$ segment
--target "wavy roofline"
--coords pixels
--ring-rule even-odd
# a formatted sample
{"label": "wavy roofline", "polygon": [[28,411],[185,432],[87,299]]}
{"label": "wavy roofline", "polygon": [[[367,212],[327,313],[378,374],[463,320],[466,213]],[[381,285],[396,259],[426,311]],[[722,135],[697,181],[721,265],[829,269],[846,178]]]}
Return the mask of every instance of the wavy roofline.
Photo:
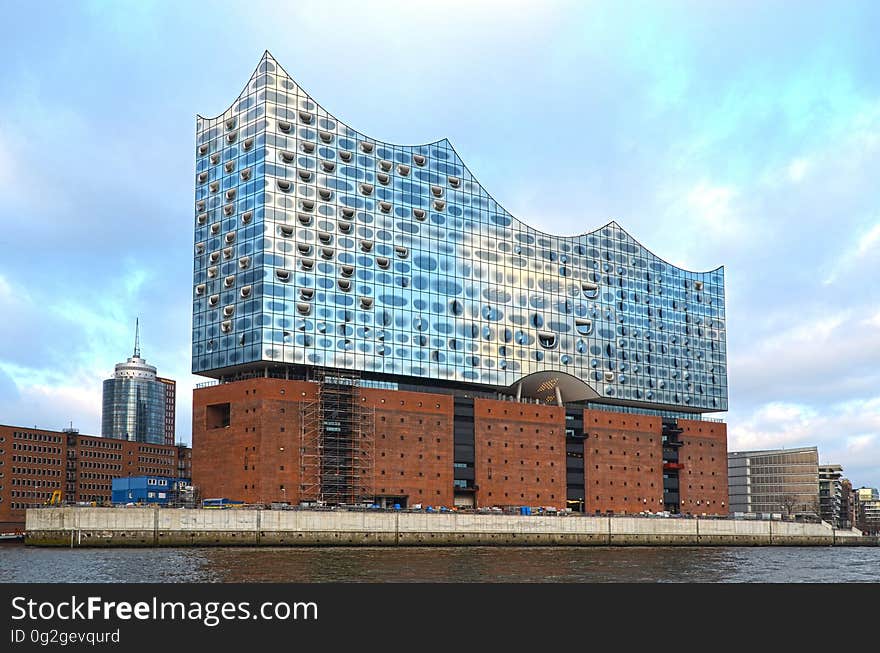
{"label": "wavy roofline", "polygon": [[485,185],[480,182],[478,177],[470,168],[451,142],[447,137],[419,144],[410,144],[394,143],[369,136],[364,132],[351,127],[349,123],[340,119],[320,103],[291,75],[285,69],[267,48],[241,91],[231,103],[224,110],[212,117],[196,114],[197,120],[216,120],[231,110],[247,91],[251,82],[258,73],[261,65],[269,60],[293,82],[318,107],[325,111],[328,117],[365,137],[378,143],[392,147],[411,148],[425,147],[444,143],[452,150],[464,169],[470,174],[474,181],[501,210],[522,226],[544,236],[574,240],[597,234],[608,227],[617,227],[643,249],[662,262],[678,270],[692,274],[705,275],[725,270],[723,265],[708,270],[693,270],[681,267],[656,254],[653,250],[645,245],[614,219],[594,229],[570,235],[557,234],[544,231],[531,225],[510,211],[489,192]]}
{"label": "wavy roofline", "polygon": [[206,120],[216,120],[232,109],[235,104],[245,95],[251,82],[259,71],[261,64],[269,57],[274,58],[268,50],[265,50],[253,71],[248,78],[240,92],[224,110],[213,116],[206,116],[199,113],[196,114],[197,122],[199,119]]}

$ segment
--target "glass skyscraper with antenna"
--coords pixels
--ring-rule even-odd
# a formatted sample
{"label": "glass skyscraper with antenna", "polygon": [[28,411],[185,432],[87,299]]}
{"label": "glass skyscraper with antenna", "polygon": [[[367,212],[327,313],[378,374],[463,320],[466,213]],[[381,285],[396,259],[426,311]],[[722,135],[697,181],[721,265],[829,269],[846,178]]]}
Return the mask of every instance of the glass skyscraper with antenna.
{"label": "glass skyscraper with antenna", "polygon": [[169,423],[166,414],[166,396],[173,396],[168,387],[169,380],[159,380],[156,368],[141,357],[138,322],[136,326],[135,344],[133,354],[126,362],[117,364],[112,378],[103,382],[102,437],[157,444],[174,444],[174,425],[171,421],[171,443],[167,436]]}

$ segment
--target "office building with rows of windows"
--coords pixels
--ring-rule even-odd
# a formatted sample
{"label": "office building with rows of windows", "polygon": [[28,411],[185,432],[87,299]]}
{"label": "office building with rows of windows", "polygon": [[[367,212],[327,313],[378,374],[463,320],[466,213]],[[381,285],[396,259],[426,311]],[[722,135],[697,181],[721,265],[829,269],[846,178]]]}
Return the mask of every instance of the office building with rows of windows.
{"label": "office building with rows of windows", "polygon": [[392,145],[349,128],[303,91],[267,52],[239,97],[220,116],[196,119],[192,371],[215,379],[194,392],[194,481],[208,495],[253,501],[419,503],[466,507],[536,504],[593,512],[657,510],[727,512],[726,435],[724,424],[702,415],[728,409],[723,268],[697,273],[677,268],[653,254],[614,221],[580,236],[564,237],[540,232],[508,213],[479,183],[447,140],[413,146]]}
{"label": "office building with rows of windows", "polygon": [[19,527],[25,522],[25,509],[48,505],[74,505],[78,503],[110,505],[112,480],[131,476],[156,475],[190,478],[191,473],[191,449],[184,445],[163,445],[86,435],[71,427],[60,431],[0,424],[0,527]]}
{"label": "office building with rows of windows", "polygon": [[734,451],[728,453],[729,494],[731,510],[737,513],[775,514],[788,516],[800,513],[814,515],[821,514],[820,489],[820,466],[817,446],[753,451]]}

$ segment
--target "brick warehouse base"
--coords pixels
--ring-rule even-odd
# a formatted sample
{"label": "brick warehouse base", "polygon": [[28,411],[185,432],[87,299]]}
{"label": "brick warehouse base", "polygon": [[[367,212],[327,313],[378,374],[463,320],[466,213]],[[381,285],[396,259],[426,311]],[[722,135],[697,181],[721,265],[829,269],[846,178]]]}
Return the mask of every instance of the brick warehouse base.
{"label": "brick warehouse base", "polygon": [[660,417],[630,414],[620,414],[596,410],[584,412],[584,422],[585,512],[637,513],[646,510],[655,512],[664,510],[663,493],[662,450],[661,434],[662,424]]}
{"label": "brick warehouse base", "polygon": [[[195,389],[193,401],[193,481],[204,498],[222,497],[257,504],[276,502],[296,504],[305,499],[304,448],[314,446],[314,434],[304,433],[303,410],[318,397],[318,383],[268,378],[257,378]],[[480,398],[474,401],[474,506],[566,506],[566,412],[560,407]],[[454,401],[451,395],[369,388],[359,388],[359,397],[372,424],[372,496],[401,498],[405,503],[452,507],[454,500]],[[660,417],[594,410],[583,410],[584,512],[627,514],[664,510],[663,424]],[[678,449],[681,513],[727,515],[726,424],[695,420],[678,420],[682,432]]]}

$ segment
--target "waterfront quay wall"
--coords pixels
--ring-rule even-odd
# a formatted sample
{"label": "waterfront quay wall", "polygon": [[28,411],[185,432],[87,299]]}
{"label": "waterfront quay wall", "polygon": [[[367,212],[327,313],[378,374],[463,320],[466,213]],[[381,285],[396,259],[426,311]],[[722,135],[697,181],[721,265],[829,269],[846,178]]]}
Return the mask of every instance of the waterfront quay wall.
{"label": "waterfront quay wall", "polygon": [[587,516],[522,516],[473,513],[443,513],[224,509],[110,508],[29,508],[26,517],[26,544],[40,546],[90,547],[129,546],[449,546],[481,545],[498,546],[635,545],[639,546],[702,545],[783,546],[878,545],[878,538],[861,536],[857,531],[834,530],[826,524],[749,520]]}

